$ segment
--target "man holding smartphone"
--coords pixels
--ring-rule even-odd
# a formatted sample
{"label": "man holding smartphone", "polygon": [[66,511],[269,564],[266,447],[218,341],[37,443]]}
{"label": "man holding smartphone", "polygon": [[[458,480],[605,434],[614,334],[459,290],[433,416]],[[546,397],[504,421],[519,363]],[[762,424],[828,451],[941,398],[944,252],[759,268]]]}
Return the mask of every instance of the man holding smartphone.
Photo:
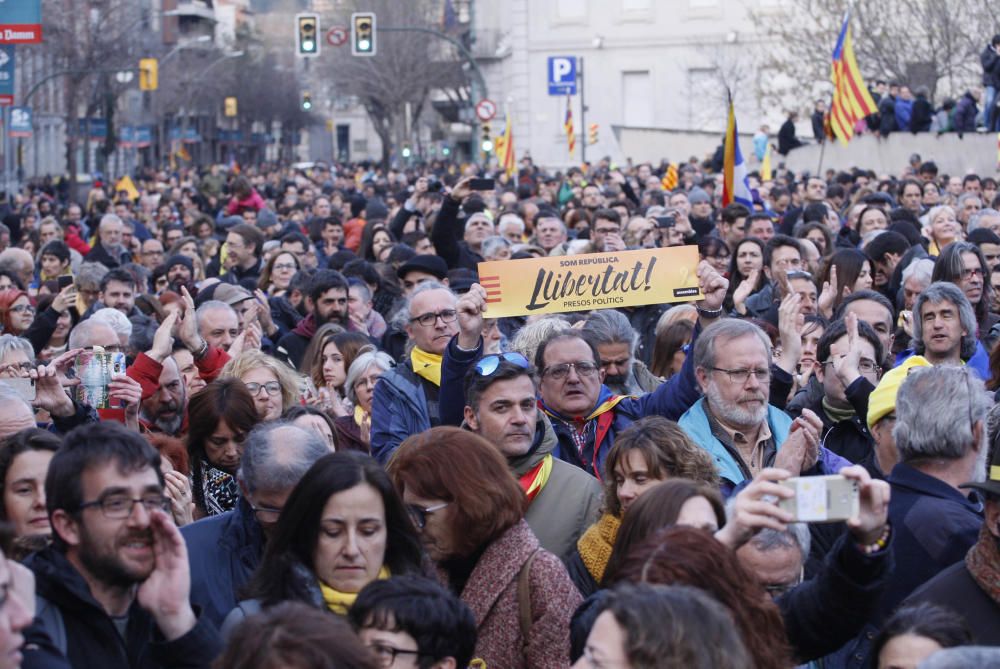
{"label": "man holding smartphone", "polygon": [[[496,234],[494,222],[485,212],[487,208],[480,193],[486,194],[492,192],[494,184],[492,179],[482,179],[474,177],[465,177],[456,183],[449,194],[445,197],[431,233],[431,238],[438,255],[446,261],[449,269],[463,268],[478,271],[478,263],[484,260],[481,254],[482,243],[486,238]],[[463,220],[459,217],[459,209],[464,209],[466,216]]]}

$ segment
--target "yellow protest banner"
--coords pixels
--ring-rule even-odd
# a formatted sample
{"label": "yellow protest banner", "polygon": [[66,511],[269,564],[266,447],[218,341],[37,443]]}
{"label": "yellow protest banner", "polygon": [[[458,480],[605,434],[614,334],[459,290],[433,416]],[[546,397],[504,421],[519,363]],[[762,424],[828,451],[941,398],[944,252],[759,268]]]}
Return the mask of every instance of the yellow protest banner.
{"label": "yellow protest banner", "polygon": [[514,260],[491,261],[478,264],[479,282],[487,290],[488,318],[637,306],[653,304],[692,301],[700,298],[696,270],[699,258],[696,246],[680,246],[675,247]]}

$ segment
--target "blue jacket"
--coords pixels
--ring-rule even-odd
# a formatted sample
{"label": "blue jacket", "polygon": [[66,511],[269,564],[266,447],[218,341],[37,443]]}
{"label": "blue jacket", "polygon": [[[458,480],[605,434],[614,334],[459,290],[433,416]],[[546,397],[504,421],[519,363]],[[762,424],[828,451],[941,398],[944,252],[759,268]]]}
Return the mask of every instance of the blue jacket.
{"label": "blue jacket", "polygon": [[384,466],[398,447],[407,437],[427,430],[432,427],[427,405],[427,398],[419,378],[412,369],[408,357],[403,363],[383,374],[375,387],[372,403],[371,454]]}
{"label": "blue jacket", "polygon": [[[990,380],[991,376],[989,365],[989,354],[980,341],[977,340],[975,353],[964,363],[976,373],[979,378],[985,382]],[[913,349],[905,349],[896,355],[894,367],[897,367],[910,357],[916,353]]]}
{"label": "blue jacket", "polygon": [[241,598],[241,593],[260,563],[264,549],[264,535],[247,501],[241,498],[234,510],[200,520],[180,528],[187,545],[191,575],[191,604],[200,607],[203,616],[218,627]]}
{"label": "blue jacket", "polygon": [[[748,478],[737,461],[721,442],[712,432],[704,407],[705,399],[697,401],[681,418],[679,424],[692,439],[712,456],[723,480],[722,489],[727,496]],[[789,436],[792,420],[786,413],[769,404],[767,416],[768,425],[778,451]],[[802,475],[817,474],[825,475],[837,473],[842,467],[851,466],[850,462],[821,446],[818,461],[814,468],[806,472]]]}
{"label": "blue jacket", "polygon": [[[638,397],[625,397],[612,410],[614,418],[595,455],[592,443],[580,454],[575,447],[569,427],[557,419],[550,419],[559,444],[552,451],[555,456],[601,478],[606,456],[614,442],[615,436],[635,421],[647,415],[658,415],[676,421],[701,395],[694,373],[693,354],[688,354],[680,373],[676,374],[652,392]],[[441,390],[439,398],[442,424],[460,425],[465,404],[464,391],[464,377],[470,367],[479,357],[481,351],[463,352],[457,348],[456,337],[450,342],[443,357]],[[602,385],[597,405],[610,395],[610,391]],[[701,329],[697,324],[690,345],[692,348]],[[376,388],[376,397],[382,382],[383,376]],[[373,423],[373,454],[375,440]]]}
{"label": "blue jacket", "polygon": [[898,98],[895,105],[895,113],[898,130],[902,131],[906,131],[910,130],[910,126],[912,115],[913,101]]}

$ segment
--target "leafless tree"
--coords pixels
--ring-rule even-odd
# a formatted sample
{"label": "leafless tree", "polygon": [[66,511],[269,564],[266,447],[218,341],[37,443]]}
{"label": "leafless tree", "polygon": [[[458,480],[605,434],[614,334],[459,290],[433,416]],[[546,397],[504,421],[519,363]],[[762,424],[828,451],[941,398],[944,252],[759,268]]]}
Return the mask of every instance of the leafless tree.
{"label": "leafless tree", "polygon": [[[979,57],[1000,17],[1000,6],[988,0],[949,2],[942,0],[854,0],[851,17],[852,37],[859,68],[867,83],[872,84],[876,78],[904,82],[911,86],[928,86],[932,101],[938,96],[955,96],[979,82],[981,72]],[[755,51],[760,73],[759,88],[762,106],[789,109],[799,108],[814,99],[831,96],[830,70],[832,54],[847,5],[846,0],[789,0],[781,6],[756,9],[750,15],[756,29],[767,37]]]}
{"label": "leafless tree", "polygon": [[[465,87],[466,77],[458,65],[454,47],[426,33],[414,32],[378,31],[377,36],[377,54],[373,57],[352,57],[347,45],[321,64],[334,86],[338,96],[353,96],[363,105],[382,143],[382,162],[387,168],[394,140],[403,140],[403,119],[408,104],[410,111],[410,128],[415,127],[426,108],[432,91],[445,88],[451,96],[468,98],[468,94],[455,92]],[[442,3],[431,0],[375,0],[363,3],[364,10],[377,12],[377,27],[438,29]]]}

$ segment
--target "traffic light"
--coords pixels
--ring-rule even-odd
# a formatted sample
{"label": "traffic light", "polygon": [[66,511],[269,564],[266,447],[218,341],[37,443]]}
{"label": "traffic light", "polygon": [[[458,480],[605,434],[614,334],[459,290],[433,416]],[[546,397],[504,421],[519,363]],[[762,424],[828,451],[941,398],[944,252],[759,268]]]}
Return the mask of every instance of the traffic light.
{"label": "traffic light", "polygon": [[311,93],[307,92],[303,92],[302,96],[301,107],[303,111],[310,111],[313,105],[311,97]]}
{"label": "traffic light", "polygon": [[374,56],[376,53],[376,42],[375,38],[376,26],[376,15],[372,12],[358,12],[352,14],[351,21],[351,35],[352,55],[357,56]]}
{"label": "traffic light", "polygon": [[598,133],[599,125],[596,123],[590,123],[588,131],[588,145],[595,145],[598,141]]}
{"label": "traffic light", "polygon": [[319,16],[316,14],[297,14],[295,18],[296,22],[296,32],[297,54],[303,57],[315,57],[319,55],[320,51],[319,28]]}
{"label": "traffic light", "polygon": [[402,157],[407,159],[411,157],[412,153],[411,149],[408,145],[404,145],[402,149]]}
{"label": "traffic light", "polygon": [[484,123],[482,127],[482,134],[481,147],[483,152],[489,153],[493,150],[494,146],[491,136],[490,128],[489,124]]}
{"label": "traffic light", "polygon": [[236,117],[238,113],[238,103],[236,97],[229,96],[225,98],[224,105],[224,115],[227,117]]}
{"label": "traffic light", "polygon": [[158,60],[155,58],[142,58],[139,62],[139,80],[140,90],[145,91],[153,91],[158,89]]}

